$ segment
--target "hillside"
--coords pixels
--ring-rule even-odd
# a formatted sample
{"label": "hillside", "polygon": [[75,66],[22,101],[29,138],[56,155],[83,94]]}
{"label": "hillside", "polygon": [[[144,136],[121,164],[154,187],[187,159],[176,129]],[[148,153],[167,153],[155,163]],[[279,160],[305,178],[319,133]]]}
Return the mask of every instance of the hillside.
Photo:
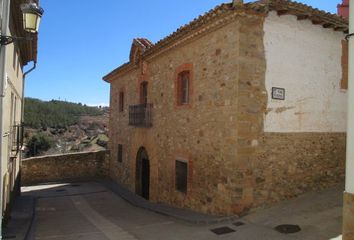
{"label": "hillside", "polygon": [[107,148],[108,136],[108,108],[95,107],[91,107],[78,103],[74,103],[54,100],[50,101],[43,101],[38,99],[26,98],[25,107],[25,134],[26,154],[28,157],[33,156],[53,154],[73,152],[101,150]]}
{"label": "hillside", "polygon": [[38,99],[30,98],[25,98],[25,110],[24,114],[25,120],[25,126],[31,127],[36,129],[49,127],[54,128],[65,128],[74,124],[78,124],[80,116],[102,116],[105,112],[96,107],[90,107],[85,105],[63,101],[55,100],[47,101],[43,101]]}

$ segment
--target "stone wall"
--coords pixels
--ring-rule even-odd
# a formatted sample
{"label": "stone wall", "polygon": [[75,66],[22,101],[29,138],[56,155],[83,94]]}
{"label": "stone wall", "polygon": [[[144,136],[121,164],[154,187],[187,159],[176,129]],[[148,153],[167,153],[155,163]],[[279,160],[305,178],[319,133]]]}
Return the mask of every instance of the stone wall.
{"label": "stone wall", "polygon": [[354,194],[349,193],[345,192],[344,194],[343,219],[343,240],[354,240]]}
{"label": "stone wall", "polygon": [[21,177],[22,185],[26,185],[49,182],[61,181],[94,179],[95,178],[105,177],[108,175],[108,171],[107,167],[109,159],[109,151],[98,151],[96,152],[90,152],[67,154],[38,157],[30,158],[22,160]]}
{"label": "stone wall", "polygon": [[308,191],[324,189],[337,183],[344,182],[345,166],[345,159],[346,133],[264,133],[253,158],[254,178],[255,182],[253,207],[268,205],[283,200],[295,197]]}

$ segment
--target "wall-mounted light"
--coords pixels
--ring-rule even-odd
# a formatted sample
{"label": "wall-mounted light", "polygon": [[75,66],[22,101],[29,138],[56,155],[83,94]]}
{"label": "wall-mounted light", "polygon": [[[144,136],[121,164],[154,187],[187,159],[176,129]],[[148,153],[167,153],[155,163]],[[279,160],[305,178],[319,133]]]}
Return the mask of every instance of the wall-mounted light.
{"label": "wall-mounted light", "polygon": [[[44,12],[44,10],[35,3],[23,3],[25,4],[21,4],[21,9],[23,16],[23,26],[25,31],[32,33],[37,33],[38,31],[41,18]],[[24,37],[8,36],[4,36],[0,35],[0,45],[6,45],[12,43],[17,40],[32,40]]]}
{"label": "wall-mounted light", "polygon": [[24,3],[26,4],[21,4],[21,8],[23,15],[23,22],[24,30],[31,33],[37,33],[39,29],[39,26],[41,18],[44,12],[44,10],[36,4],[34,3]]}

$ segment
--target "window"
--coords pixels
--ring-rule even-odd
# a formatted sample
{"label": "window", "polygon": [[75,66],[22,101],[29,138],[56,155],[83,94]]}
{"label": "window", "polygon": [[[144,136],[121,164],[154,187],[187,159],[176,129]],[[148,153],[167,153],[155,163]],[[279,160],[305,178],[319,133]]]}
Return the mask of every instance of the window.
{"label": "window", "polygon": [[20,65],[20,61],[17,62],[16,74],[17,78],[19,75]]}
{"label": "window", "polygon": [[145,81],[140,84],[140,103],[143,104],[147,104],[148,100],[147,97],[148,99],[148,82]]}
{"label": "window", "polygon": [[175,175],[176,179],[175,180],[176,190],[177,190],[183,193],[187,193],[187,186],[188,168],[188,163],[184,161],[178,160],[176,160],[175,164]]}
{"label": "window", "polygon": [[190,72],[188,71],[184,71],[178,74],[177,85],[177,104],[180,105],[185,105],[189,103],[190,85]]}
{"label": "window", "polygon": [[13,56],[13,67],[14,71],[16,68],[16,64],[17,56],[16,47],[14,47]]}
{"label": "window", "polygon": [[13,105],[14,103],[13,108],[13,125],[15,125],[17,120],[16,118],[17,112],[17,98],[15,95],[14,100],[14,101]]}
{"label": "window", "polygon": [[124,92],[122,91],[120,92],[119,93],[119,112],[123,112],[124,110]]}
{"label": "window", "polygon": [[11,92],[11,101],[10,118],[10,122],[11,126],[14,126],[16,123],[16,113],[17,109],[15,108],[17,108],[16,103],[17,105],[17,98],[14,93]]}
{"label": "window", "polygon": [[122,162],[123,158],[123,153],[122,152],[123,148],[122,150],[122,144],[118,144],[117,153],[117,158],[118,162]]}
{"label": "window", "polygon": [[184,63],[176,68],[174,81],[175,99],[175,105],[178,107],[188,107],[186,108],[192,107],[193,101],[192,97],[193,93],[193,64],[191,63]]}

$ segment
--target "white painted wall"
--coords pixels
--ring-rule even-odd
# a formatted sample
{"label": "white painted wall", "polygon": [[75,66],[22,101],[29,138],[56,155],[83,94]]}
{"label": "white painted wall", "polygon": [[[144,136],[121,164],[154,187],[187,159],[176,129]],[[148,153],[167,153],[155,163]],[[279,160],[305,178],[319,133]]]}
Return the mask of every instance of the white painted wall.
{"label": "white painted wall", "polygon": [[[345,38],[343,32],[337,32],[332,29],[326,29],[319,25],[315,25],[309,20],[298,21],[295,16],[289,15],[278,16],[275,12],[271,12],[265,21],[264,28],[265,35],[264,40],[267,65],[266,78],[266,88],[268,92],[268,112],[265,117],[264,132],[346,132],[347,97],[346,90],[340,90],[340,84],[342,74],[341,61],[342,49],[341,40]],[[285,101],[271,99],[271,91],[272,87],[286,88],[286,97]]]}
{"label": "white painted wall", "polygon": [[[347,142],[347,146],[353,146],[354,140],[354,36],[350,38],[349,43],[349,89],[348,100],[349,104],[348,109],[348,127]],[[345,190],[349,193],[354,194],[354,147],[347,147],[346,170],[346,183]],[[354,14],[353,16],[354,8],[354,0],[350,0],[350,23],[349,32],[354,34]]]}

